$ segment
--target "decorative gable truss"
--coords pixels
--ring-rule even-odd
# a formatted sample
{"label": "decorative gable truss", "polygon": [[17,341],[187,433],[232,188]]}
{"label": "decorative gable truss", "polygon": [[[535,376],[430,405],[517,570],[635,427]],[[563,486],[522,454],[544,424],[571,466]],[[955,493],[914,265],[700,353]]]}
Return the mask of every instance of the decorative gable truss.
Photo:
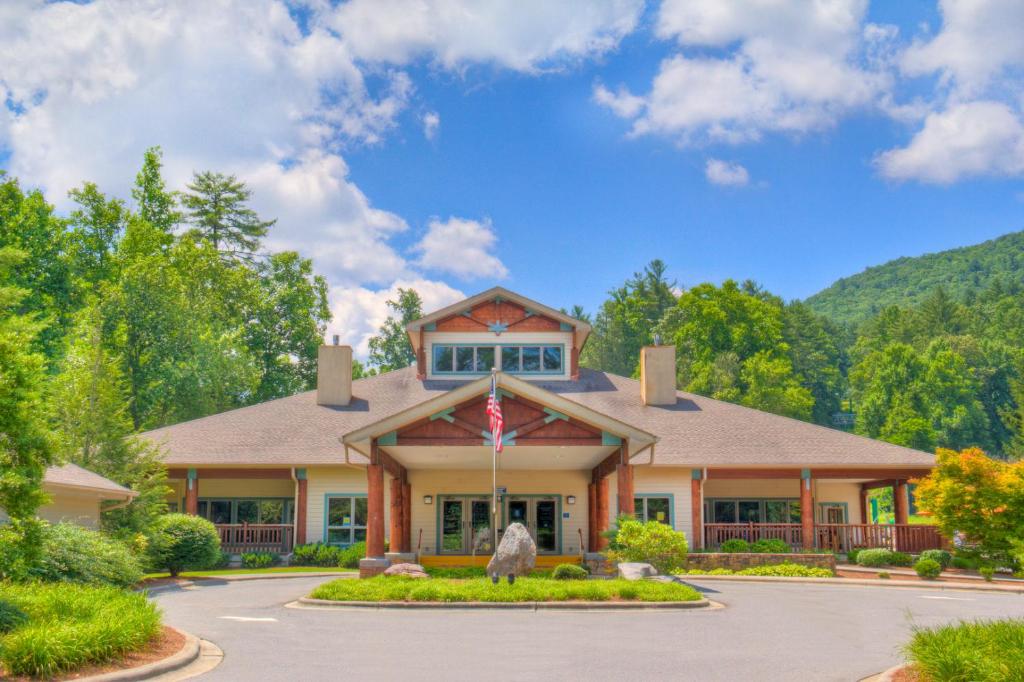
{"label": "decorative gable truss", "polygon": [[[607,443],[610,436],[597,429],[574,418],[522,397],[501,390],[501,404],[505,425],[502,443],[507,446],[522,446],[581,445],[600,446]],[[382,444],[397,445],[452,446],[457,445],[488,446],[492,444],[486,409],[487,396],[483,395],[439,412],[401,428],[378,441]]]}

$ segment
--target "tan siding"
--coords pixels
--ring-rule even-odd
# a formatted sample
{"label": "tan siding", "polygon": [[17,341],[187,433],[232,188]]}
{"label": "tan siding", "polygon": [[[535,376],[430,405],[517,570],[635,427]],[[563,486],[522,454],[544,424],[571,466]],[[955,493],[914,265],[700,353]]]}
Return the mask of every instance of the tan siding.
{"label": "tan siding", "polygon": [[683,532],[692,545],[691,486],[691,468],[663,468],[641,467],[634,467],[634,492],[639,493],[660,493],[671,494],[673,498],[673,528]]}
{"label": "tan siding", "polygon": [[100,519],[100,498],[93,494],[48,490],[52,497],[52,501],[39,509],[38,516],[52,523],[63,522],[73,523],[90,528],[98,528]]}
{"label": "tan siding", "polygon": [[[359,493],[365,495],[367,490],[366,469],[346,466],[337,467],[313,467],[307,469],[307,543],[324,541],[325,511],[325,495],[330,494]],[[385,524],[387,523],[388,509],[388,486],[386,481],[385,486]]]}
{"label": "tan siding", "polygon": [[[817,510],[817,503],[847,503],[847,523],[861,523],[861,507],[860,484],[853,482],[834,482],[818,481],[816,487],[815,501]],[[825,521],[819,517],[818,521]]]}

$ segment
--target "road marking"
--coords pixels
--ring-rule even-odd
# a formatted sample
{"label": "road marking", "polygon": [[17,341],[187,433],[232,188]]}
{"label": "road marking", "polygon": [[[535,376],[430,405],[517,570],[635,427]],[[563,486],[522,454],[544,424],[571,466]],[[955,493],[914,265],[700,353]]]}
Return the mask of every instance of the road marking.
{"label": "road marking", "polygon": [[942,600],[965,601],[975,601],[975,599],[969,598],[963,598],[943,596],[939,596],[919,595],[922,599]]}
{"label": "road marking", "polygon": [[276,618],[270,617],[254,617],[232,616],[219,616],[220,619],[230,620],[244,622],[278,622]]}

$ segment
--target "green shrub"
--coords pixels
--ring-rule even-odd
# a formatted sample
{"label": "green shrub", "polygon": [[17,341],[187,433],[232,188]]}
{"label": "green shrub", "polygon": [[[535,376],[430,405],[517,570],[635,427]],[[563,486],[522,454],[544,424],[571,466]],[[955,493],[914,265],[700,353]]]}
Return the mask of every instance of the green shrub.
{"label": "green shrub", "polygon": [[4,599],[0,599],[0,634],[5,634],[24,624],[27,621],[28,617],[20,608],[13,603]]}
{"label": "green shrub", "polygon": [[993,579],[995,571],[994,567],[990,566],[981,566],[978,570],[980,575],[983,577],[986,582],[991,582]]}
{"label": "green shrub", "polygon": [[218,560],[216,562],[211,568],[216,569],[225,569],[229,568],[232,560],[232,554],[228,552],[220,551]]}
{"label": "green shrub", "polygon": [[3,637],[3,645],[0,649],[0,662],[8,674],[51,678],[61,673],[92,664],[102,664],[145,646],[161,632],[160,610],[143,595],[108,586],[92,586],[68,584],[31,583],[0,585],[0,600],[9,601],[27,614],[28,619]]}
{"label": "green shrub", "polygon": [[737,575],[763,576],[786,577],[824,577],[829,578],[834,576],[833,572],[828,569],[801,565],[787,562],[781,564],[751,567],[736,572]]}
{"label": "green shrub", "polygon": [[182,514],[166,514],[156,521],[150,540],[149,549],[152,566],[168,571],[173,577],[186,570],[205,570],[216,564],[220,557],[220,540],[216,529],[210,521],[197,516]]}
{"label": "green shrub", "polygon": [[631,518],[620,519],[616,539],[617,549],[609,553],[613,561],[640,562],[650,563],[661,574],[669,574],[685,566],[688,548],[685,535],[658,521],[649,521],[645,523]]}
{"label": "green shrub", "polygon": [[300,566],[340,567],[343,551],[340,547],[319,543],[313,543],[298,546],[294,548],[290,564]]}
{"label": "green shrub", "polygon": [[1003,620],[966,622],[930,628],[915,628],[912,639],[905,647],[905,653],[921,674],[921,678],[938,682],[959,682],[967,680],[985,682],[1024,680],[1024,619],[1007,619]]}
{"label": "green shrub", "polygon": [[589,574],[586,569],[579,565],[563,563],[556,566],[552,573],[552,578],[556,580],[586,580]]}
{"label": "green shrub", "polygon": [[954,568],[965,570],[974,570],[978,568],[978,563],[975,558],[961,555],[957,555],[953,556],[951,564]]}
{"label": "green shrub", "polygon": [[465,566],[463,567],[425,567],[425,571],[431,576],[436,578],[455,579],[466,579],[486,577],[486,568],[482,566]]}
{"label": "green shrub", "polygon": [[108,584],[123,587],[128,587],[138,582],[143,575],[141,563],[131,552],[125,544],[102,533],[69,523],[59,523],[44,528],[41,557],[38,564],[31,569],[29,574],[32,578],[49,582],[71,582],[91,584]]}
{"label": "green shrub", "polygon": [[889,579],[892,577],[891,576],[888,572],[882,571],[877,574],[878,579]]}
{"label": "green shrub", "polygon": [[937,579],[941,573],[942,567],[940,563],[932,559],[926,558],[920,558],[914,565],[914,569],[920,577],[927,579]]}
{"label": "green shrub", "polygon": [[910,567],[914,562],[913,557],[909,554],[895,551],[890,553],[889,561],[889,565],[900,567]]}
{"label": "green shrub", "polygon": [[892,554],[890,550],[882,548],[874,548],[870,549],[864,549],[857,553],[857,564],[866,567],[878,567],[890,565]]}
{"label": "green shrub", "polygon": [[750,546],[748,542],[740,538],[732,538],[721,543],[719,550],[726,553],[744,553],[750,551]]}
{"label": "green shrub", "polygon": [[944,569],[949,567],[953,559],[953,555],[949,552],[945,550],[935,549],[931,549],[922,551],[919,557],[921,559],[929,559],[937,562]]}
{"label": "green shrub", "polygon": [[358,568],[360,560],[366,556],[366,542],[358,542],[340,550],[338,562],[337,566],[345,568]]}
{"label": "green shrub", "polygon": [[760,539],[750,545],[750,551],[757,553],[790,553],[791,549],[790,545],[781,539],[773,538],[771,539]]}
{"label": "green shrub", "polygon": [[863,549],[859,548],[855,548],[847,551],[846,556],[846,561],[851,564],[857,563],[857,557],[859,553]]}
{"label": "green shrub", "polygon": [[252,552],[250,553],[242,553],[241,558],[242,566],[251,569],[260,569],[269,567],[276,564],[280,558],[277,554],[266,552]]}

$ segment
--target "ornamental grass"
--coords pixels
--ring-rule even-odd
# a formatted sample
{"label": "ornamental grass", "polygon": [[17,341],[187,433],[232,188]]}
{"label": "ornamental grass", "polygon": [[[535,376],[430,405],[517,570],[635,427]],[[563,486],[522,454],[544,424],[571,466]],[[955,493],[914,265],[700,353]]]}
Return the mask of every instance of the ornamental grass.
{"label": "ornamental grass", "polygon": [[675,602],[700,600],[701,596],[695,589],[683,584],[646,581],[610,580],[590,580],[558,581],[547,578],[526,577],[517,579],[511,586],[504,580],[496,586],[487,578],[459,580],[439,578],[417,579],[394,576],[379,576],[369,579],[339,579],[320,586],[311,593],[312,598],[339,601],[360,601],[375,602],[398,601],[421,602],[497,602],[608,601]]}
{"label": "ornamental grass", "polygon": [[1024,680],[1024,618],[986,621],[962,621],[958,624],[927,628],[916,628],[912,639],[905,647],[905,652],[924,681],[931,682],[1003,682],[1011,680]]}
{"label": "ornamental grass", "polygon": [[6,634],[0,635],[0,679],[6,674],[47,678],[88,665],[102,664],[143,648],[159,635],[162,629],[160,612],[143,594],[126,592],[117,588],[64,584],[31,583],[27,584],[0,584],[0,600],[13,605],[28,617]]}

